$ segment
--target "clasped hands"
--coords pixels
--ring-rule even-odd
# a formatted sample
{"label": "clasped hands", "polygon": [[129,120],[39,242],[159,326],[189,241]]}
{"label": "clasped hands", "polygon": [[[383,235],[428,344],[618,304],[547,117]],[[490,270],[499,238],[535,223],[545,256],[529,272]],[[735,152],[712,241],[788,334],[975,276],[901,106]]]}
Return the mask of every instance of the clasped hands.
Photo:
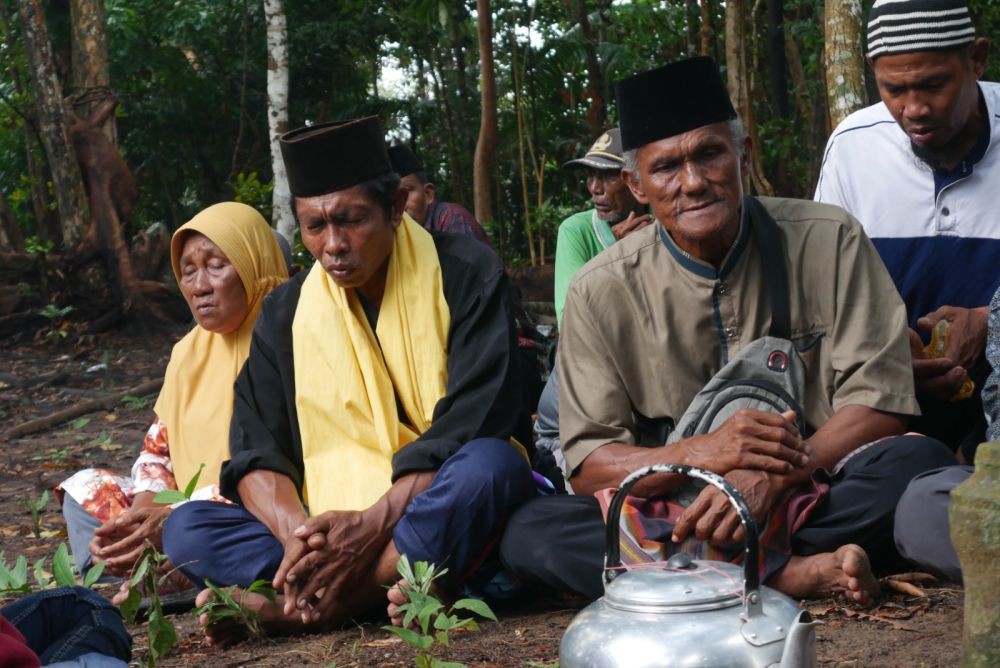
{"label": "clasped hands", "polygon": [[[795,413],[791,411],[779,414],[743,408],[710,434],[692,437],[679,443],[685,447],[684,463],[717,473],[739,489],[757,521],[761,522],[785,493],[806,481],[814,468],[812,451],[795,426]],[[673,530],[672,541],[680,543],[693,531],[697,538],[718,545],[741,542],[744,535],[739,517],[724,493],[712,486],[706,486],[692,504],[682,513]]]}
{"label": "clasped hands", "polygon": [[384,534],[374,522],[367,522],[363,511],[330,511],[306,519],[284,543],[284,556],[272,583],[277,592],[284,594],[284,613],[289,616],[298,612],[304,624],[326,621],[335,610],[338,601],[351,592],[347,589],[366,576],[388,542],[389,536]]}

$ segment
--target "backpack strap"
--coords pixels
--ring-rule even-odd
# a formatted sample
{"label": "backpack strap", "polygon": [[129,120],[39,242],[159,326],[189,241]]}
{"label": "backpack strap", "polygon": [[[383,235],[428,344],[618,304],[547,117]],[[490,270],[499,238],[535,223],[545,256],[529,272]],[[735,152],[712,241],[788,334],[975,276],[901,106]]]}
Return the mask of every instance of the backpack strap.
{"label": "backpack strap", "polygon": [[764,279],[771,306],[772,318],[769,335],[777,338],[789,339],[791,334],[789,283],[786,256],[777,224],[763,205],[755,197],[745,196],[743,200],[762,260]]}

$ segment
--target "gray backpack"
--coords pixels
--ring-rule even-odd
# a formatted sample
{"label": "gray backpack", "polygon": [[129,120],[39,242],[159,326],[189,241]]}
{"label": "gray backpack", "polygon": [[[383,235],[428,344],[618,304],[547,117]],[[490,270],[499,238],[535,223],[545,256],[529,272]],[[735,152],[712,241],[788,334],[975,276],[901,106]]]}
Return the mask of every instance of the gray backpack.
{"label": "gray backpack", "polygon": [[[772,322],[768,336],[754,340],[721,368],[694,398],[667,438],[667,444],[714,431],[739,410],[745,408],[777,413],[793,410],[796,414],[796,424],[803,437],[807,436],[803,407],[805,392],[805,368],[800,356],[789,338],[791,331],[787,266],[777,225],[763,206],[755,198],[745,197],[742,203],[750,209],[753,232],[762,257],[764,277],[772,312]],[[675,500],[685,505],[691,502],[704,484],[691,481],[675,493]]]}

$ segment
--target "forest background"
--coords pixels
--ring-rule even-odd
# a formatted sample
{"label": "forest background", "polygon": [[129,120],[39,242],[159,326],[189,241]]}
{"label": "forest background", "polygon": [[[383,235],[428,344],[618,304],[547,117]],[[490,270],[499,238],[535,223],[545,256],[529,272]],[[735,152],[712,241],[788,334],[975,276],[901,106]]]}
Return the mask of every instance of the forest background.
{"label": "forest background", "polygon": [[[459,202],[476,212],[508,267],[542,264],[553,254],[558,222],[589,204],[583,178],[559,166],[582,153],[603,130],[616,124],[613,84],[625,76],[689,55],[711,54],[723,67],[734,103],[750,127],[757,153],[749,184],[754,193],[811,198],[828,133],[848,112],[879,99],[863,60],[864,22],[871,0],[635,0],[387,0],[0,0],[0,286],[0,320],[25,309],[111,306],[118,315],[150,300],[169,271],[163,260],[163,239],[200,209],[218,201],[235,199],[255,206],[285,234],[295,234],[279,187],[275,194],[272,141],[278,132],[306,124],[379,114],[393,142],[408,143],[423,160],[440,199]],[[990,0],[970,0],[979,36],[1000,35],[1000,7]],[[135,180],[127,212],[115,200],[115,171],[125,166]],[[994,57],[985,79],[998,80],[1000,60]],[[111,206],[94,194],[110,188]],[[152,231],[132,242],[132,235],[158,224]]]}

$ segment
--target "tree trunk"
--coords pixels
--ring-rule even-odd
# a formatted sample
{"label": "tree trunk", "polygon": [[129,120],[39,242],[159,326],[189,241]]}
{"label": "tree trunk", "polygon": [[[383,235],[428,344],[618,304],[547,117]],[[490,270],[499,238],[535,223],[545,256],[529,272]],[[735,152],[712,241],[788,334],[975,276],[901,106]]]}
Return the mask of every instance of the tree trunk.
{"label": "tree trunk", "polygon": [[746,61],[745,25],[744,6],[742,0],[727,0],[725,10],[725,34],[726,68],[729,93],[734,106],[744,123],[747,134],[752,138],[753,148],[749,180],[757,194],[773,195],[773,188],[764,175],[757,141]]}
{"label": "tree trunk", "polygon": [[580,26],[585,48],[591,103],[588,118],[592,138],[600,135],[607,126],[607,111],[604,96],[604,76],[598,59],[597,48],[589,19],[587,0],[577,0],[577,21]]}
{"label": "tree trunk", "polygon": [[11,251],[20,252],[24,251],[24,241],[22,232],[18,223],[9,205],[8,201],[4,192],[0,189],[0,248]]}
{"label": "tree trunk", "polygon": [[[89,117],[95,108],[110,92],[110,81],[106,41],[104,0],[70,0],[71,32],[71,82],[69,94],[75,113],[82,118]],[[104,124],[102,131],[111,143],[117,145],[115,117],[111,116]]]}
{"label": "tree trunk", "polygon": [[711,38],[712,31],[710,5],[713,0],[701,0],[701,5],[700,9],[701,13],[700,38],[700,53],[703,55],[712,55]]}
{"label": "tree trunk", "polygon": [[481,118],[479,134],[475,149],[473,177],[474,183],[474,205],[476,218],[483,222],[493,220],[491,197],[491,172],[497,144],[497,107],[496,82],[493,57],[492,36],[492,19],[489,0],[477,0],[478,39],[480,62],[481,96]]}
{"label": "tree trunk", "polygon": [[826,72],[826,84],[830,127],[834,128],[852,112],[864,106],[865,99],[863,50],[861,41],[862,29],[862,9],[860,0],[826,0],[824,17],[825,37],[824,60]]}
{"label": "tree trunk", "polygon": [[291,198],[286,171],[280,151],[279,136],[288,130],[288,95],[289,87],[288,64],[287,27],[282,0],[264,0],[268,58],[267,88],[268,102],[268,122],[272,168],[273,172],[272,219],[277,230],[291,243],[294,236],[295,222],[291,212]]}
{"label": "tree trunk", "polygon": [[780,118],[787,118],[789,114],[789,106],[783,13],[783,0],[767,0],[767,28],[768,42],[767,47],[769,71],[770,97],[773,114]]}
{"label": "tree trunk", "polygon": [[513,26],[510,32],[511,54],[511,69],[513,77],[515,112],[517,130],[519,167],[524,219],[523,227],[526,235],[529,252],[529,261],[531,266],[538,264],[536,252],[529,194],[527,180],[527,167],[525,155],[527,138],[525,128],[520,65],[518,61],[518,46]]}
{"label": "tree trunk", "polygon": [[698,0],[685,0],[686,33],[687,39],[687,54],[689,57],[699,53],[699,21],[700,13]]}
{"label": "tree trunk", "polygon": [[66,125],[61,86],[55,71],[47,28],[40,0],[18,0],[18,10],[36,104],[42,141],[48,158],[61,223],[63,245],[67,248],[72,248],[80,242],[86,232],[89,214],[79,167]]}

